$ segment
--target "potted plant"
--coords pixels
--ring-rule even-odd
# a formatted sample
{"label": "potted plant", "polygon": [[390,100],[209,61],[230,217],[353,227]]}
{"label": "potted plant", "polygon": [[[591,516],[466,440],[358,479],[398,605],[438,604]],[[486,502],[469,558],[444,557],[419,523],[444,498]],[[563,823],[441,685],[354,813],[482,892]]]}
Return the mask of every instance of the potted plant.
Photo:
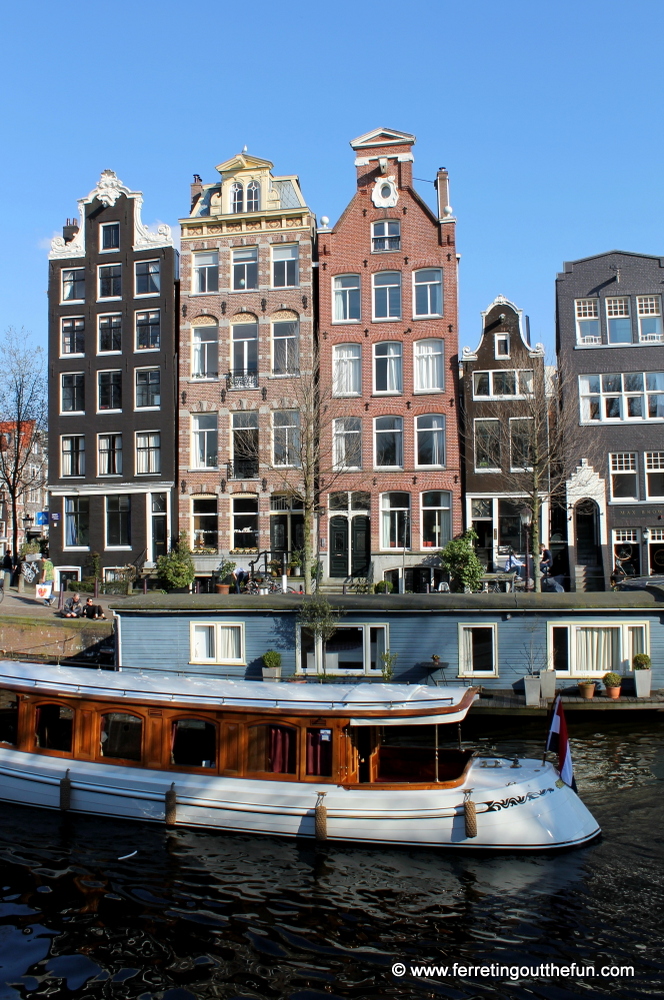
{"label": "potted plant", "polygon": [[217,569],[217,575],[216,592],[219,594],[229,594],[231,585],[233,582],[232,574],[236,567],[236,563],[228,559],[224,559]]}
{"label": "potted plant", "polygon": [[651,680],[652,676],[651,667],[651,659],[649,655],[644,653],[638,653],[633,657],[632,664],[636,697],[643,698],[650,697],[651,691]]}
{"label": "potted plant", "polygon": [[177,543],[171,551],[164,555],[160,555],[157,560],[157,575],[166,585],[169,590],[180,591],[188,591],[195,577],[195,567],[188,547],[186,533],[182,532]]}
{"label": "potted plant", "polygon": [[605,686],[607,698],[618,699],[620,696],[620,687],[622,679],[621,675],[614,672],[607,672],[603,677],[603,682]]}
{"label": "potted plant", "polygon": [[382,580],[377,582],[374,586],[374,593],[380,593],[389,594],[393,592],[393,585],[390,581],[386,580]]}
{"label": "potted plant", "polygon": [[268,650],[262,656],[263,665],[262,670],[263,680],[271,680],[276,681],[281,679],[281,662],[282,658],[280,652],[273,650]]}
{"label": "potted plant", "polygon": [[540,676],[530,672],[522,678],[524,682],[525,702],[527,707],[540,707],[541,690]]}
{"label": "potted plant", "polygon": [[302,555],[299,550],[294,550],[291,555],[291,557],[288,565],[294,576],[301,576]]}
{"label": "potted plant", "polygon": [[578,687],[581,698],[586,699],[590,699],[594,697],[595,691],[595,681],[592,680],[585,679],[578,681]]}

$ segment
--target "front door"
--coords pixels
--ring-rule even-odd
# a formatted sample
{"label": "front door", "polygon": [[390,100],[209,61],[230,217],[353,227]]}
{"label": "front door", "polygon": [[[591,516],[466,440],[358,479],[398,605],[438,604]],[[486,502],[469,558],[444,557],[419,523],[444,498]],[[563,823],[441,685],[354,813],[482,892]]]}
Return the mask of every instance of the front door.
{"label": "front door", "polygon": [[590,499],[586,499],[578,502],[575,508],[576,534],[576,561],[578,565],[591,567],[600,565],[601,561],[599,541],[599,512],[596,502]]}
{"label": "front door", "polygon": [[167,554],[167,518],[165,514],[158,514],[152,516],[152,557],[153,561],[157,560],[159,556]]}
{"label": "front door", "polygon": [[370,554],[370,519],[366,516],[357,516],[352,519],[351,526],[351,576],[366,576],[369,568]]}
{"label": "front door", "polygon": [[345,578],[348,574],[348,520],[344,517],[333,517],[330,522],[330,577]]}

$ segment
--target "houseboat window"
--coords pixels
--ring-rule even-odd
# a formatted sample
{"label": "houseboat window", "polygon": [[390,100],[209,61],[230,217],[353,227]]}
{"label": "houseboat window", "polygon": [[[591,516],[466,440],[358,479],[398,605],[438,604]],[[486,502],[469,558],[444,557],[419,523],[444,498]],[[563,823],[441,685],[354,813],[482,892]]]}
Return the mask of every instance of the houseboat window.
{"label": "houseboat window", "polygon": [[311,629],[304,627],[300,630],[301,670],[313,673],[367,673],[382,669],[381,653],[385,653],[387,646],[387,625],[373,626],[361,624],[352,626],[338,626],[324,645],[319,636],[317,639]]}
{"label": "houseboat window", "polygon": [[17,694],[11,691],[0,689],[0,743],[12,745],[16,745],[17,731],[18,705],[18,698]]}
{"label": "houseboat window", "polygon": [[297,769],[297,729],[290,727],[276,724],[251,726],[248,730],[248,771],[264,771],[274,773],[295,774]]}
{"label": "houseboat window", "polygon": [[497,664],[495,654],[495,625],[486,625],[484,626],[460,626],[459,647],[459,674],[497,674]]}
{"label": "houseboat window", "polygon": [[171,741],[171,763],[177,766],[216,767],[216,725],[197,719],[182,719],[174,722],[172,726]]}
{"label": "houseboat window", "polygon": [[376,756],[376,781],[418,782],[443,782],[459,780],[472,753],[459,749],[456,745],[454,726],[439,726],[437,735],[435,726],[412,725],[387,727],[380,731]]}
{"label": "houseboat window", "polygon": [[191,662],[232,663],[243,663],[243,624],[221,624],[205,623],[205,624],[191,624],[190,645],[190,656]]}
{"label": "houseboat window", "polygon": [[55,704],[45,704],[36,707],[35,728],[37,746],[42,749],[48,749],[71,753],[73,729],[74,709]]}
{"label": "houseboat window", "polygon": [[142,745],[142,719],[133,715],[118,712],[103,715],[101,719],[100,748],[101,756],[140,761]]}
{"label": "houseboat window", "polygon": [[332,773],[332,729],[306,728],[306,775],[331,777]]}
{"label": "houseboat window", "polygon": [[589,674],[601,674],[610,671],[626,674],[631,668],[633,656],[638,652],[649,652],[649,628],[646,622],[627,622],[615,625],[598,622],[581,624],[549,624],[548,636],[549,650],[549,661],[556,671],[566,672],[570,675],[585,676]]}

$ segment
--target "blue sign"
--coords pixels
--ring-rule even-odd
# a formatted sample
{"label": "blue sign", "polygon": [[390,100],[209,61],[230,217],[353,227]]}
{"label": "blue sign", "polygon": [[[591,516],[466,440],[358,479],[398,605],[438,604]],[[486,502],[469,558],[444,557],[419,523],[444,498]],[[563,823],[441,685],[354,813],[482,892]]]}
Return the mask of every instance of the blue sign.
{"label": "blue sign", "polygon": [[37,512],[35,521],[37,525],[48,525],[49,521],[49,517],[48,512]]}

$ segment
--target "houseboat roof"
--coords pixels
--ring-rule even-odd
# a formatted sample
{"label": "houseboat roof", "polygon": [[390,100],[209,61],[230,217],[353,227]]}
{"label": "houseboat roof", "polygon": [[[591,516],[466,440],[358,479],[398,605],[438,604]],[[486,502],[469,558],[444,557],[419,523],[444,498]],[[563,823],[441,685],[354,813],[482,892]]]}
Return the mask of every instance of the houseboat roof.
{"label": "houseboat roof", "polygon": [[155,671],[140,672],[106,671],[99,669],[69,667],[0,660],[0,685],[53,696],[71,696],[157,703],[170,706],[177,704],[224,708],[265,710],[272,714],[277,710],[285,715],[314,712],[352,717],[350,725],[398,725],[406,722],[424,724],[459,722],[467,713],[477,695],[475,688],[374,683],[346,684],[301,684],[223,679],[207,676],[162,674]]}

